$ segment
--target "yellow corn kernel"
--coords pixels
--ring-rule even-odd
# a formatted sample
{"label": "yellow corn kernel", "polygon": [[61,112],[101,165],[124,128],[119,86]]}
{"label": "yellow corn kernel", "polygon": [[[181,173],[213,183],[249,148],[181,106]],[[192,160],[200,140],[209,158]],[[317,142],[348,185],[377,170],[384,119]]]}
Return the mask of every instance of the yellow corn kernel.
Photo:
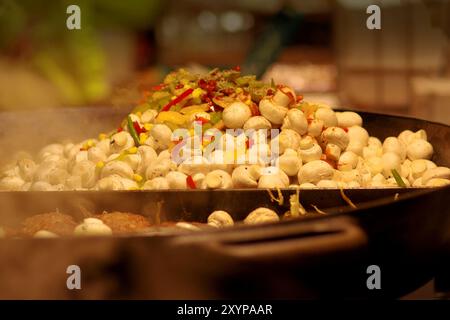
{"label": "yellow corn kernel", "polygon": [[139,183],[140,182],[144,179],[143,178],[142,176],[138,174],[134,174],[133,176],[133,180]]}
{"label": "yellow corn kernel", "polygon": [[250,105],[252,104],[252,100],[250,98],[246,100],[245,103],[245,104]]}
{"label": "yellow corn kernel", "polygon": [[100,169],[104,167],[105,165],[106,164],[102,161],[99,161],[98,163],[97,161],[96,168]]}
{"label": "yellow corn kernel", "polygon": [[241,88],[237,88],[235,92],[238,94],[243,93],[243,89]]}
{"label": "yellow corn kernel", "polygon": [[142,112],[139,111],[135,113],[136,116],[140,118],[142,116]]}
{"label": "yellow corn kernel", "polygon": [[150,131],[152,129],[153,125],[154,124],[147,123],[145,124],[144,125],[145,130]]}
{"label": "yellow corn kernel", "polygon": [[200,88],[196,88],[192,93],[192,97],[194,98],[198,98],[206,92]]}
{"label": "yellow corn kernel", "polygon": [[87,142],[87,146],[89,147],[93,147],[95,145],[95,141],[91,139],[90,138]]}
{"label": "yellow corn kernel", "polygon": [[100,141],[103,140],[105,140],[108,136],[104,133],[100,133],[98,137]]}
{"label": "yellow corn kernel", "polygon": [[147,142],[148,136],[146,133],[140,133],[139,139],[140,143],[141,144],[145,144],[146,140]]}
{"label": "yellow corn kernel", "polygon": [[130,154],[136,154],[138,150],[137,147],[132,147],[130,148],[126,151]]}

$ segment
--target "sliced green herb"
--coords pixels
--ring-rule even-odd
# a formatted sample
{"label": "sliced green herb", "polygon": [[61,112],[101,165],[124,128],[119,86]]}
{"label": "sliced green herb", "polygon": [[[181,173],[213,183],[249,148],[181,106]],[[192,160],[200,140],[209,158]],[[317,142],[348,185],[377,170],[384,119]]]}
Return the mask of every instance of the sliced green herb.
{"label": "sliced green herb", "polygon": [[405,183],[399,174],[396,170],[397,169],[392,169],[391,171],[394,178],[398,186],[403,187],[403,188],[407,187]]}
{"label": "sliced green herb", "polygon": [[128,130],[134,141],[136,146],[140,146],[140,140],[138,135],[134,127],[133,122],[130,116],[131,115],[128,115],[127,120],[127,124]]}

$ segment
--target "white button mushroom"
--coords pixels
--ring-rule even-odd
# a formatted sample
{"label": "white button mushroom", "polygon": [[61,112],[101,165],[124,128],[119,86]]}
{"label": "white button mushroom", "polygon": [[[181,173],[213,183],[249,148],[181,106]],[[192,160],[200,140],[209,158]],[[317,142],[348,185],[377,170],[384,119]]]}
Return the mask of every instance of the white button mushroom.
{"label": "white button mushroom", "polygon": [[110,175],[118,175],[125,178],[132,179],[134,173],[131,167],[126,163],[122,161],[113,161],[109,162],[102,168],[101,173],[101,177],[104,178]]}
{"label": "white button mushroom", "polygon": [[33,160],[25,158],[26,159],[22,159],[18,160],[17,165],[19,169],[19,173],[23,180],[28,181],[32,181],[34,175],[36,170],[37,166]]}
{"label": "white button mushroom", "polygon": [[170,190],[171,189],[186,189],[187,187],[186,178],[187,180],[187,175],[186,175],[181,172],[175,171],[170,171],[165,177],[169,185]]}
{"label": "white button mushroom", "polygon": [[247,120],[249,120],[251,116],[251,112],[249,106],[242,102],[233,102],[223,110],[222,117],[224,124],[227,128],[237,129],[243,127]]}
{"label": "white button mushroom", "polygon": [[315,189],[319,188],[314,184],[310,183],[303,183],[299,185],[299,188],[302,189]]}
{"label": "white button mushroom", "polygon": [[[79,176],[81,179],[81,183],[82,187],[86,188],[90,188],[94,186],[96,182],[97,178],[96,173],[96,165],[90,161],[86,160],[84,161],[79,162],[73,167],[72,171],[72,175],[75,176]],[[115,173],[110,173],[106,175],[108,175],[113,174]],[[105,175],[103,177],[107,176]]]}
{"label": "white button mushroom", "polygon": [[153,109],[148,109],[150,110],[146,110],[141,116],[141,119],[140,119],[142,123],[149,123],[153,122],[156,117],[158,114],[158,112],[157,111]]}
{"label": "white button mushroom", "polygon": [[363,128],[359,126],[353,126],[348,128],[349,143],[346,149],[346,151],[351,151],[355,153],[360,156],[363,155],[363,149],[368,143],[369,135],[367,131]]}
{"label": "white button mushroom", "polygon": [[83,220],[83,223],[78,225],[74,230],[74,235],[79,236],[101,236],[112,235],[112,230],[108,225],[104,224],[102,220],[94,218],[87,218]]}
{"label": "white button mushroom", "polygon": [[407,155],[410,160],[423,159],[431,159],[431,158],[433,154],[433,147],[428,141],[421,139],[416,139],[410,143],[407,147]]}
{"label": "white button mushroom", "polygon": [[404,161],[406,157],[406,147],[398,138],[394,137],[389,137],[384,140],[383,145],[383,153],[392,152],[392,153],[396,153],[400,157],[401,161]]}
{"label": "white button mushroom", "polygon": [[330,108],[322,107],[317,109],[314,115],[315,119],[322,120],[324,127],[328,128],[330,127],[334,127],[338,125],[338,121],[335,112]]}
{"label": "white button mushroom", "polygon": [[259,109],[260,111],[262,116],[263,116],[273,124],[280,125],[282,124],[285,117],[288,111],[288,107],[281,106],[275,103],[269,99],[262,99],[259,104]]}
{"label": "white button mushroom", "polygon": [[105,190],[124,190],[125,188],[122,182],[122,177],[116,174],[113,174],[99,180],[98,181],[96,185],[96,189],[101,191]]}
{"label": "white button mushroom", "polygon": [[150,133],[154,140],[157,149],[162,150],[163,150],[168,148],[171,142],[172,136],[172,132],[170,128],[167,125],[163,124],[155,124],[152,128],[150,132]]}
{"label": "white button mushroom", "polygon": [[30,187],[30,191],[53,191],[54,189],[54,187],[50,184],[48,182],[42,181],[36,181],[38,182],[34,182]]}
{"label": "white button mushroom", "polygon": [[230,175],[225,171],[221,170],[214,170],[210,172],[206,175],[206,176],[203,183],[204,183],[206,189],[229,189],[233,187],[232,179]]}
{"label": "white button mushroom", "polygon": [[281,133],[271,140],[271,148],[272,150],[277,149],[273,147],[278,144],[278,151],[280,154],[284,153],[286,149],[294,149],[294,150],[298,149],[300,145],[301,137],[296,131],[289,129],[285,129],[281,131]]}
{"label": "white button mushroom", "polygon": [[258,180],[261,176],[261,168],[256,165],[249,166],[245,165],[244,166],[240,166],[234,169],[232,175],[232,181],[235,188],[255,188],[258,184]]}
{"label": "white button mushroom", "polygon": [[110,154],[111,150],[111,139],[107,138],[104,139],[98,142],[95,146],[95,147],[99,149],[107,156]]}
{"label": "white button mushroom", "polygon": [[337,166],[338,170],[345,171],[355,169],[357,165],[359,160],[358,155],[351,151],[344,151],[346,152],[342,153],[338,161]]}
{"label": "white button mushroom", "polygon": [[147,180],[142,187],[142,190],[165,190],[170,188],[169,184],[166,178],[162,177],[157,177],[150,180]]}
{"label": "white button mushroom", "polygon": [[136,172],[141,175],[145,175],[147,169],[150,165],[152,162],[156,160],[158,156],[156,152],[152,147],[145,145],[141,145],[138,149],[138,153],[140,156],[140,161],[136,169]]}
{"label": "white button mushroom", "polygon": [[446,167],[437,167],[435,168],[429,169],[425,172],[421,178],[422,178],[422,182],[425,186],[429,180],[437,178],[446,179],[450,179],[450,169]]}
{"label": "white button mushroom", "polygon": [[322,132],[321,137],[321,142],[323,146],[325,146],[329,143],[331,143],[337,146],[342,150],[345,150],[349,142],[349,136],[342,128],[336,127],[329,127]]}
{"label": "white button mushroom", "polygon": [[344,112],[336,112],[337,122],[338,122],[338,126],[344,128],[348,128],[354,126],[362,126],[363,121],[360,115],[354,112],[346,111]]}
{"label": "white button mushroom", "polygon": [[286,86],[283,87],[278,89],[275,93],[272,100],[275,104],[285,107],[289,107],[289,105],[295,101],[295,95],[294,91],[290,88]]}
{"label": "white button mushroom", "polygon": [[20,191],[25,183],[25,181],[21,178],[17,176],[8,176],[10,177],[5,177],[0,180],[0,190],[11,191]]}
{"label": "white button mushroom", "polygon": [[63,157],[64,155],[64,146],[61,144],[50,144],[41,149],[39,153],[38,152],[38,157],[39,161],[43,162],[45,158],[52,155],[57,155]]}
{"label": "white button mushroom", "polygon": [[292,149],[286,149],[283,155],[282,155],[277,159],[276,164],[281,170],[289,176],[296,176],[302,164],[302,162],[298,155],[296,151]]}
{"label": "white button mushroom", "polygon": [[273,127],[272,126],[271,124],[268,120],[262,116],[254,116],[250,118],[244,123],[243,128],[245,130],[252,130],[250,129],[257,130],[262,130],[260,129],[269,130]]}
{"label": "white button mushroom", "polygon": [[387,152],[382,155],[383,167],[383,173],[384,177],[388,178],[393,176],[391,171],[395,169],[400,175],[401,169],[401,160],[400,156],[396,153],[391,152]]}
{"label": "white button mushroom", "polygon": [[58,235],[52,232],[45,230],[39,230],[32,236],[35,238],[58,238]]}
{"label": "white button mushroom", "polygon": [[323,121],[318,119],[314,119],[309,123],[308,128],[308,135],[313,136],[311,137],[316,137],[320,136],[323,130],[324,126]]}
{"label": "white button mushroom", "polygon": [[130,134],[126,131],[122,131],[113,135],[112,134],[110,148],[111,152],[115,153],[119,153],[130,148],[134,146],[134,141]]}
{"label": "white button mushroom", "polygon": [[189,158],[184,161],[179,165],[178,170],[178,171],[182,172],[187,175],[191,175],[191,176],[196,173],[200,173],[207,174],[211,169],[211,164],[209,160],[201,156],[195,156],[190,158]]}
{"label": "white button mushroom", "polygon": [[408,145],[411,140],[411,136],[412,137],[414,133],[410,130],[404,130],[398,135],[398,139],[406,146]]}
{"label": "white button mushroom", "polygon": [[383,166],[383,161],[381,157],[372,157],[365,159],[365,167],[368,169],[372,176],[374,176],[378,174],[383,172],[384,164]]}
{"label": "white button mushroom", "polygon": [[450,180],[448,179],[438,178],[435,178],[428,180],[425,185],[425,186],[430,187],[438,187],[445,186],[449,184],[450,184]]}
{"label": "white button mushroom", "polygon": [[150,180],[156,177],[162,177],[166,176],[169,172],[176,169],[176,165],[169,159],[163,159],[161,160],[156,160],[147,168],[146,173],[146,177],[149,181]]}
{"label": "white button mushroom", "polygon": [[310,136],[307,136],[300,140],[299,146],[298,153],[304,164],[315,160],[319,160],[321,158],[322,154],[322,150],[320,146],[315,142],[315,139]]}
{"label": "white button mushroom", "polygon": [[264,223],[277,222],[280,220],[278,215],[277,214],[277,213],[272,210],[267,208],[262,207],[254,210],[245,218],[244,223],[247,224],[257,224]]}
{"label": "white button mushroom", "polygon": [[410,177],[409,175],[410,180],[415,180],[422,176],[428,169],[436,168],[437,166],[432,161],[423,159],[417,159],[419,160],[414,160],[411,162],[410,169]]}
{"label": "white button mushroom", "polygon": [[213,226],[211,227],[219,228],[233,226],[234,224],[233,218],[232,218],[230,214],[225,211],[221,210],[220,210],[212,212],[207,219],[208,225]]}
{"label": "white button mushroom", "polygon": [[316,184],[318,188],[332,188],[336,189],[339,188],[339,185],[337,181],[331,180],[321,180]]}
{"label": "white button mushroom", "polygon": [[334,170],[327,162],[320,160],[314,160],[303,165],[300,169],[298,173],[298,180],[300,184],[308,182],[311,183],[316,183],[322,180],[331,180],[334,174]]}
{"label": "white button mushroom", "polygon": [[261,171],[262,174],[258,182],[258,188],[284,188],[288,187],[289,183],[289,178],[283,171],[276,167],[266,167],[268,168],[263,168]]}
{"label": "white button mushroom", "polygon": [[91,162],[96,163],[100,161],[105,161],[107,157],[103,150],[100,148],[96,146],[89,148],[89,150],[87,152],[88,156],[88,160],[93,161]]}
{"label": "white button mushroom", "polygon": [[328,159],[336,161],[338,160],[341,154],[341,148],[338,148],[340,147],[334,144],[330,143],[328,145],[327,143],[325,150],[325,154],[327,158]]}
{"label": "white button mushroom", "polygon": [[305,134],[308,130],[308,123],[304,114],[301,110],[297,109],[290,109],[287,113],[287,114],[283,121],[282,130],[285,129],[291,129],[295,131],[301,135]]}

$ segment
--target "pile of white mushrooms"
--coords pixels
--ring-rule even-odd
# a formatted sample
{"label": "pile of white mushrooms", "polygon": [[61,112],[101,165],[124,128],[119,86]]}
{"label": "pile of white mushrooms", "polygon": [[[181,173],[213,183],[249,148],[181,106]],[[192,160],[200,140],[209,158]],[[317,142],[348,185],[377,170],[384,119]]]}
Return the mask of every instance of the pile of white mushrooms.
{"label": "pile of white mushrooms", "polygon": [[[170,157],[173,146],[172,129],[167,124],[157,122],[158,111],[152,110],[130,115],[134,121],[149,129],[147,134],[141,136],[141,143],[137,144],[125,125],[122,131],[73,144],[52,144],[42,148],[36,157],[25,156],[13,163],[0,173],[0,190],[35,191],[78,190],[150,190],[195,188],[200,189],[265,188],[364,188],[399,187],[399,182],[392,172],[397,172],[406,187],[435,187],[450,184],[450,168],[439,166],[432,161],[433,147],[427,140],[427,134],[423,129],[416,132],[406,130],[381,142],[377,137],[371,137],[364,128],[361,116],[354,112],[336,112],[328,106],[320,104],[311,104],[304,110],[291,103],[285,87],[270,97],[262,99],[259,104],[259,115],[252,116],[249,106],[241,102],[236,102],[225,108],[222,115],[224,128],[238,128],[258,130],[279,129],[279,134],[274,138],[279,147],[279,157],[269,163],[262,162],[238,164],[218,162],[198,154],[178,164]],[[272,141],[254,139],[254,143],[244,149],[246,154],[254,152],[258,155],[268,154]],[[226,224],[228,220],[217,214],[210,217],[215,225]],[[217,143],[213,155],[226,153],[225,143]],[[208,113],[203,112],[203,117],[207,117]]]}

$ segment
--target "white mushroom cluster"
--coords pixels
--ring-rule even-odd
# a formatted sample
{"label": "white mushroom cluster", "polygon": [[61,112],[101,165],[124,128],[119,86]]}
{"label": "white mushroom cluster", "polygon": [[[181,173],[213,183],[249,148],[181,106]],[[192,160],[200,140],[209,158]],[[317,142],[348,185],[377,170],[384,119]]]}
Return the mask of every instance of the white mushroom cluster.
{"label": "white mushroom cluster", "polygon": [[[190,136],[185,140],[200,146],[195,150],[186,145],[180,150],[189,156],[180,161],[173,158],[173,150],[178,149],[172,133],[176,130],[173,123],[202,119],[207,122],[211,117],[202,106],[191,106],[195,112],[182,114],[174,111],[158,112],[154,110],[133,113],[128,117],[145,130],[133,134],[126,125],[108,135],[102,133],[97,139],[89,139],[79,143],[51,144],[39,151],[36,157],[26,156],[13,163],[0,172],[0,190],[31,191],[88,190],[154,190],[177,189],[284,188],[362,188],[408,186],[419,187],[432,187],[450,184],[450,168],[440,167],[432,161],[434,150],[424,130],[414,131],[406,130],[395,136],[381,140],[370,136],[363,126],[363,119],[355,112],[337,112],[325,105],[296,101],[294,92],[289,87],[278,87],[273,93],[262,98],[258,104],[244,103],[241,99],[224,106],[221,123],[215,130],[223,134],[215,141],[194,137],[192,125],[184,126],[190,130]],[[234,129],[251,130],[253,134],[248,137],[242,132],[236,135],[224,133],[222,129]],[[225,220],[217,218],[213,224],[222,225]]]}

